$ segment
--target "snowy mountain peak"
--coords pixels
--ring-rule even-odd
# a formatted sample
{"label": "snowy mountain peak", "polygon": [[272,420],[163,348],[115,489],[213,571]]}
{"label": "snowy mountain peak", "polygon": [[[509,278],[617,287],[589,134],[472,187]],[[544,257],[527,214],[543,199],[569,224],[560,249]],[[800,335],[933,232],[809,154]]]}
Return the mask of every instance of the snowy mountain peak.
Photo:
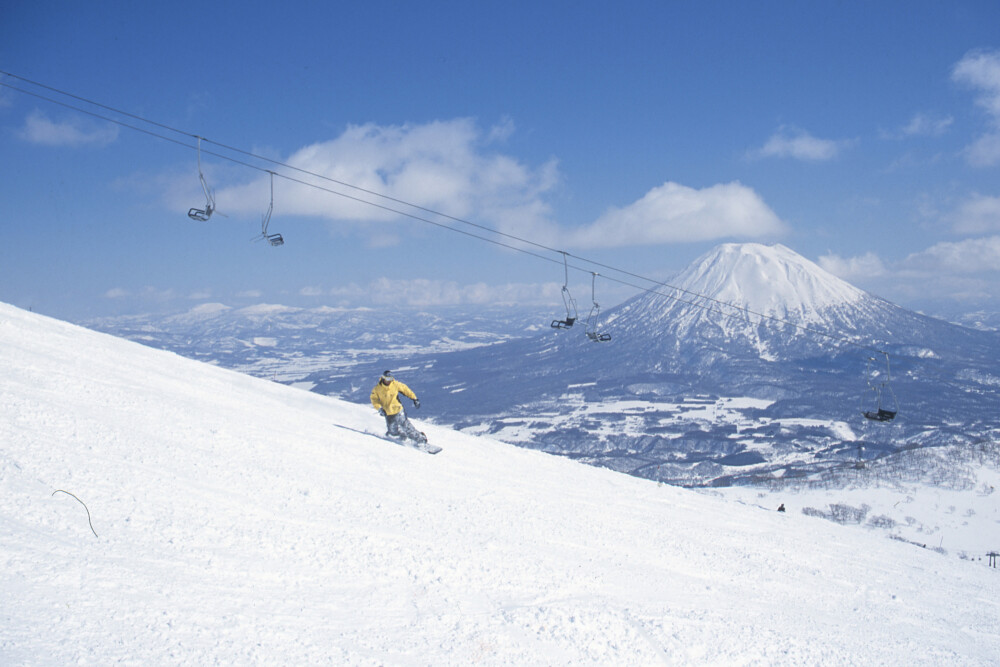
{"label": "snowy mountain peak", "polygon": [[868,341],[883,338],[887,320],[900,317],[906,311],[863,291],[838,278],[783,245],[765,245],[754,243],[721,244],[685,268],[667,287],[636,297],[609,313],[605,324],[644,340],[654,333],[674,357],[684,348],[684,357],[693,361],[707,355],[713,359],[749,353],[765,360],[813,354],[829,347],[832,341],[853,340]]}
{"label": "snowy mountain peak", "polygon": [[841,306],[855,304],[865,299],[866,293],[834,276],[817,265],[781,244],[733,243],[720,245],[694,262],[673,282],[689,296],[701,295],[710,299],[771,317],[791,318],[809,322],[810,314]]}

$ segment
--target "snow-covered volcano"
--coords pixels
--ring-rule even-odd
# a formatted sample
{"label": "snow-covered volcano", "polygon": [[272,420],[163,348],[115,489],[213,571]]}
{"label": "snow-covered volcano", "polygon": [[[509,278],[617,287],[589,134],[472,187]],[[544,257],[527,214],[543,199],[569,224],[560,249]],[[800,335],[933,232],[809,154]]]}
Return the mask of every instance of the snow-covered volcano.
{"label": "snow-covered volcano", "polygon": [[846,344],[879,345],[886,336],[885,323],[898,308],[843,281],[783,245],[768,246],[756,243],[720,245],[694,262],[666,286],[658,287],[629,301],[609,313],[602,326],[633,340],[651,336],[672,339],[684,358],[704,359],[706,354],[732,357],[751,352],[765,359],[808,354]]}
{"label": "snow-covered volcano", "polygon": [[687,291],[682,295],[697,299],[701,296],[772,317],[798,320],[805,325],[816,320],[814,314],[833,308],[841,308],[863,301],[866,293],[836,277],[783,245],[767,246],[755,243],[721,244],[688,266],[673,282]]}

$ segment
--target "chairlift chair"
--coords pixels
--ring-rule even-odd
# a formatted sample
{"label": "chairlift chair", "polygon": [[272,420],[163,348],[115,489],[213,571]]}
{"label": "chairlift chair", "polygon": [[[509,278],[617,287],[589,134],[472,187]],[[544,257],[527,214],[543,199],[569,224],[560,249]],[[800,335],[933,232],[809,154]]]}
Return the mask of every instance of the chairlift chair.
{"label": "chairlift chair", "polygon": [[190,208],[188,214],[189,218],[198,221],[204,222],[210,219],[215,209],[215,201],[210,189],[208,188],[207,183],[202,170],[200,157],[201,153],[201,138],[199,135],[198,140],[198,167],[199,177],[206,199],[206,205],[204,209]]}
{"label": "chairlift chair", "polygon": [[890,422],[895,418],[898,412],[898,402],[890,383],[891,379],[888,353],[882,352],[885,357],[886,369],[885,379],[878,383],[873,381],[872,365],[875,360],[874,356],[869,358],[866,368],[866,381],[868,385],[868,390],[874,394],[875,409],[862,410],[863,416],[871,421],[882,422]]}
{"label": "chairlift chair", "polygon": [[561,291],[566,311],[566,318],[563,320],[553,320],[550,326],[555,329],[568,329],[572,327],[578,318],[576,302],[570,293],[568,287],[568,269],[567,252],[561,251],[564,261],[565,281]]}
{"label": "chairlift chair", "polygon": [[586,336],[593,342],[609,342],[612,338],[611,334],[607,333],[599,333],[596,328],[600,313],[600,307],[596,299],[596,281],[597,273],[592,272],[592,299],[593,305],[586,323]]}
{"label": "chairlift chair", "polygon": [[284,244],[284,240],[281,234],[277,233],[271,234],[268,233],[268,227],[273,210],[273,202],[274,198],[273,191],[273,180],[274,172],[268,171],[270,175],[270,202],[266,213],[262,215],[262,232],[260,236],[257,240],[267,240],[271,246],[277,247]]}

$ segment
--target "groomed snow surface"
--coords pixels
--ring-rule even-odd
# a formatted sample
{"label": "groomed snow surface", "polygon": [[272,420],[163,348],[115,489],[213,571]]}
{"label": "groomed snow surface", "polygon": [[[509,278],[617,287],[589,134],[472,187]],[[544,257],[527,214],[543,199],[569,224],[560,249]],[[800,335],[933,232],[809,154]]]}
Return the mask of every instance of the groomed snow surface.
{"label": "groomed snow surface", "polygon": [[[238,374],[0,305],[0,665],[343,665],[995,665],[1000,658],[1000,571],[797,513],[784,514],[717,498],[422,424],[431,440],[445,449],[436,457],[335,427],[381,428],[374,410]],[[419,391],[419,375],[403,378]]]}

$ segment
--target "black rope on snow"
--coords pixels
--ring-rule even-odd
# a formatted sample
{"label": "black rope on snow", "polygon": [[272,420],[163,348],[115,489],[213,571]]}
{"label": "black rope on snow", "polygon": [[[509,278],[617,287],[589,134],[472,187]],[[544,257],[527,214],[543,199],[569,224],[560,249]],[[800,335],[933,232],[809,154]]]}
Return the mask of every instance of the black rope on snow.
{"label": "black rope on snow", "polygon": [[57,493],[64,493],[72,497],[78,501],[82,505],[83,505],[87,513],[88,518],[88,522],[92,531],[97,538],[98,536],[92,524],[90,512],[85,503],[72,493],[60,489],[53,492],[53,496]]}

